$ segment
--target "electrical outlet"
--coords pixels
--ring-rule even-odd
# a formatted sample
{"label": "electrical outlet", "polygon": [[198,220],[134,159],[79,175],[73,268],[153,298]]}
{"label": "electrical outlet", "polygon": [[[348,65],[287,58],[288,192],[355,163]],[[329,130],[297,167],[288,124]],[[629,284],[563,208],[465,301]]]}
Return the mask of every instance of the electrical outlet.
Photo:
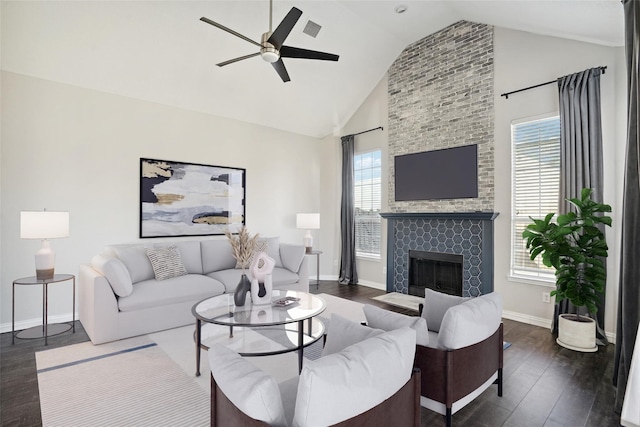
{"label": "electrical outlet", "polygon": [[550,303],[550,293],[548,292],[543,292],[542,297],[542,301],[545,303]]}
{"label": "electrical outlet", "polygon": [[382,268],[382,273],[385,274],[387,273],[387,267],[385,266],[383,267]]}
{"label": "electrical outlet", "polygon": [[338,265],[338,261],[337,259],[333,261],[334,268],[335,267],[339,266]]}

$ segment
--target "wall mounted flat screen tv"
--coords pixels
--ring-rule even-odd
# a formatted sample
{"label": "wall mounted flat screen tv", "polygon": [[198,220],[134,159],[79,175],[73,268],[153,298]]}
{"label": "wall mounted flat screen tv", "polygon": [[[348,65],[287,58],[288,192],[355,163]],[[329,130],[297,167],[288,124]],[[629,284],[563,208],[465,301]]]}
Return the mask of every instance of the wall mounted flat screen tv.
{"label": "wall mounted flat screen tv", "polygon": [[401,201],[468,198],[478,198],[478,172],[477,145],[470,145],[431,151],[395,156],[395,201]]}

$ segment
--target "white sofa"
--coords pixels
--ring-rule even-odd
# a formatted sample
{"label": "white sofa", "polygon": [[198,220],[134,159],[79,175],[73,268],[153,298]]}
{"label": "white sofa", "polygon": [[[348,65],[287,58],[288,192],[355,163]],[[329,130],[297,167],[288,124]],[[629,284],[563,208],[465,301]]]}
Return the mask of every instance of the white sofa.
{"label": "white sofa", "polygon": [[[206,298],[235,291],[243,270],[237,268],[228,239],[208,239],[173,242],[156,242],[145,244],[115,245],[106,247],[102,254],[94,256],[90,264],[81,264],[79,272],[79,318],[92,342],[98,344],[186,325],[196,321],[191,311],[194,304]],[[303,245],[280,244],[278,237],[259,239],[267,244],[266,253],[277,261],[273,274],[273,289],[288,289],[309,292],[308,264]],[[184,268],[183,275],[158,280],[145,249],[161,249],[173,245],[179,254],[178,261]],[[244,273],[250,276],[247,268]]]}

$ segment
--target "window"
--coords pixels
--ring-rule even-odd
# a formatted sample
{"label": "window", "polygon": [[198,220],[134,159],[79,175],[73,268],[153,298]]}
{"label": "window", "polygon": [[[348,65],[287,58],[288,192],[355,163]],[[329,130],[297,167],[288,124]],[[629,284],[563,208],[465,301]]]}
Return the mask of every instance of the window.
{"label": "window", "polygon": [[543,265],[539,256],[535,261],[531,261],[522,232],[531,221],[530,217],[540,219],[550,212],[554,212],[558,210],[560,166],[560,122],[558,116],[515,122],[511,125],[512,143],[512,220],[511,277],[538,280],[548,282],[554,282],[554,270]]}
{"label": "window", "polygon": [[380,215],[381,209],[381,150],[354,155],[354,187],[356,256],[380,259],[381,221]]}

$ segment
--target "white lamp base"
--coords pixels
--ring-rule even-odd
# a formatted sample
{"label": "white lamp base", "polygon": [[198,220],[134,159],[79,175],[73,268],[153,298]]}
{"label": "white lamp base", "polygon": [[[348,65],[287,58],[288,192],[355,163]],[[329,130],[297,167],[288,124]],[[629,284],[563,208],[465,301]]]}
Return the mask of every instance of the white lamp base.
{"label": "white lamp base", "polygon": [[35,255],[36,275],[36,280],[45,280],[52,279],[54,275],[55,253],[51,248],[47,239],[43,239],[41,248],[37,251]]}
{"label": "white lamp base", "polygon": [[308,230],[303,238],[303,245],[304,243],[306,253],[311,253],[312,251],[313,241],[313,237],[310,230]]}

